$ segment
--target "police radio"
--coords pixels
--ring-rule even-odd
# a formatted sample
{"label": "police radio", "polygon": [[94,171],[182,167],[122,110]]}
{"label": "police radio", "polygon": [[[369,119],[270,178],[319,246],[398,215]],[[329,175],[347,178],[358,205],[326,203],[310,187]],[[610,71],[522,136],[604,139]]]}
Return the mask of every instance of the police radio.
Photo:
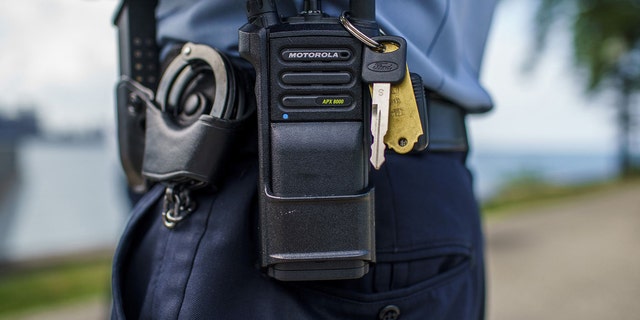
{"label": "police radio", "polygon": [[[305,1],[305,8],[299,15],[285,18],[279,16],[273,0],[248,0],[247,5],[248,23],[239,30],[239,54],[254,66],[256,73],[255,89],[258,115],[260,176],[259,187],[259,220],[261,264],[272,278],[288,281],[346,279],[361,277],[368,272],[370,263],[375,261],[374,191],[369,181],[370,109],[370,96],[368,86],[361,81],[362,56],[365,49],[363,43],[346,30],[337,17],[330,17],[323,13],[317,1]],[[375,21],[375,8],[372,0],[350,0],[349,22],[363,33],[372,36],[377,34],[378,27]]]}

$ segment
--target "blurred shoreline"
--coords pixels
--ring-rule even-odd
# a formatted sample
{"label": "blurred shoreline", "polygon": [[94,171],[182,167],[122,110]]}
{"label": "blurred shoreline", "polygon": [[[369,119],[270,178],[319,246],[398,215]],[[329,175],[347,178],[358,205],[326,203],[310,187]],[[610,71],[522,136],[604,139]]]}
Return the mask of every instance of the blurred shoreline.
{"label": "blurred shoreline", "polygon": [[83,263],[99,260],[112,260],[115,250],[115,246],[104,245],[106,246],[81,250],[50,255],[44,255],[22,260],[6,261],[0,263],[0,277],[8,276],[12,274],[21,273],[26,273],[51,268],[62,265],[82,264]]}

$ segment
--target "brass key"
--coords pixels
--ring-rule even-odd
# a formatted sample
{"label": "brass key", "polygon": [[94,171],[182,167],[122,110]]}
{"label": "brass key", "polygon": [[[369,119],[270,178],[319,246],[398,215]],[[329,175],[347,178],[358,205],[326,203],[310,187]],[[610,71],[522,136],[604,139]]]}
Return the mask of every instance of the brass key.
{"label": "brass key", "polygon": [[410,77],[409,71],[407,66],[405,76],[401,83],[391,86],[391,92],[389,114],[388,129],[384,139],[385,144],[391,149],[400,154],[406,154],[412,150],[419,137],[423,134],[422,125],[414,92]]}

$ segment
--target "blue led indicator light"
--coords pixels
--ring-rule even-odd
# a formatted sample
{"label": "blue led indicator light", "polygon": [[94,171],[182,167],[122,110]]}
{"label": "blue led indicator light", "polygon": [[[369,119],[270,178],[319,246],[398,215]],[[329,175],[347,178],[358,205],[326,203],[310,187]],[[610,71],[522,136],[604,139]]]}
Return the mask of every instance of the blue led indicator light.
{"label": "blue led indicator light", "polygon": [[282,117],[285,121],[286,120],[289,118],[289,115],[285,113],[285,115],[284,113]]}

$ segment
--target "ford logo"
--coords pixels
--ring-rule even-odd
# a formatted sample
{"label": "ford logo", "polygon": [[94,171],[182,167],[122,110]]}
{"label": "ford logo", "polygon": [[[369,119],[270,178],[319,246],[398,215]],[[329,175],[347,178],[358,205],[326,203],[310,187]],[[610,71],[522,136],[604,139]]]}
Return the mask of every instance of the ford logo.
{"label": "ford logo", "polygon": [[380,61],[378,62],[374,62],[368,65],[367,66],[368,69],[374,72],[390,72],[395,70],[399,67],[396,63],[387,61]]}

